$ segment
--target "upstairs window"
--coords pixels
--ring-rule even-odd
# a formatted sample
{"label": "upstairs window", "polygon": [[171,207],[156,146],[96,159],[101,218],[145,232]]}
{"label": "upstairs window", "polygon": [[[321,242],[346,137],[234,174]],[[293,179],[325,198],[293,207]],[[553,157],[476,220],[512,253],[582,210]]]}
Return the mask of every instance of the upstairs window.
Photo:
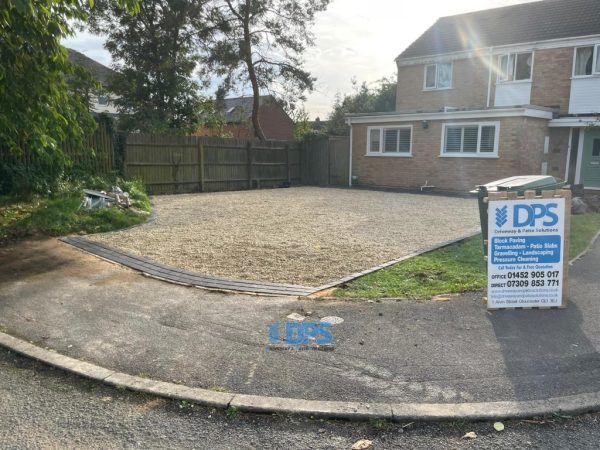
{"label": "upstairs window", "polygon": [[410,156],[412,145],[412,127],[407,126],[403,127],[377,127],[369,128],[369,142],[367,152],[368,155],[377,156]]}
{"label": "upstairs window", "polygon": [[499,73],[497,78],[498,82],[523,81],[530,81],[532,76],[533,56],[533,52],[527,52],[525,53],[520,53],[500,55],[498,58]]}
{"label": "upstairs window", "polygon": [[499,124],[486,122],[484,123],[460,124],[444,124],[443,128],[441,156],[472,157],[490,157],[497,156],[498,152],[498,142]]}
{"label": "upstairs window", "polygon": [[440,63],[436,64],[425,65],[425,73],[424,88],[425,90],[448,89],[452,87],[452,63]]}
{"label": "upstairs window", "polygon": [[600,74],[600,43],[594,46],[580,47],[575,49],[575,58],[573,76],[590,76],[594,74]]}
{"label": "upstairs window", "polygon": [[99,95],[98,93],[98,104],[103,106],[108,105],[108,95],[104,93],[100,93]]}

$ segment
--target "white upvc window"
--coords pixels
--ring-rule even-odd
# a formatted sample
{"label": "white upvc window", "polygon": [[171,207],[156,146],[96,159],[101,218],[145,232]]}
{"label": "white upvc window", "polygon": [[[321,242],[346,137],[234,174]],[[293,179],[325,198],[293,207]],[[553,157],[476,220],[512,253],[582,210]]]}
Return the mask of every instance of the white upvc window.
{"label": "white upvc window", "polygon": [[412,126],[386,126],[384,127],[368,127],[367,156],[412,156]]}
{"label": "white upvc window", "polygon": [[582,77],[596,75],[600,75],[600,44],[595,45],[575,48],[575,54],[573,70],[573,77]]}
{"label": "white upvc window", "polygon": [[530,81],[532,80],[533,61],[534,57],[533,52],[525,52],[523,53],[511,53],[500,55],[498,57],[498,65],[497,82]]}
{"label": "white upvc window", "polygon": [[478,123],[447,123],[442,125],[441,150],[440,156],[447,157],[498,157],[499,136],[500,126],[500,122],[482,122]]}
{"label": "white upvc window", "polygon": [[428,90],[451,89],[452,85],[452,80],[453,64],[451,63],[445,63],[429,64],[425,66],[424,77],[424,90]]}

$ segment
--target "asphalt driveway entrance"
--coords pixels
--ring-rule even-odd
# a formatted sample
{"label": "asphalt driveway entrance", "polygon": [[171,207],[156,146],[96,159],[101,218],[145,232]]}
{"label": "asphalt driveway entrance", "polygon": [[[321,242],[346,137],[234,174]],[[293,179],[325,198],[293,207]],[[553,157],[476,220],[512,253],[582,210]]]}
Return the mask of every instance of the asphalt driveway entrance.
{"label": "asphalt driveway entrance", "polygon": [[[600,263],[600,243],[571,269],[571,302],[566,310],[487,312],[481,292],[454,298],[448,302],[422,301],[381,302],[299,301],[288,297],[267,298],[220,294],[160,282],[90,256],[55,240],[25,243],[0,250],[0,327],[5,331],[64,354],[135,375],[230,392],[320,400],[387,402],[456,403],[536,400],[600,392],[600,335],[596,269]],[[288,314],[295,312],[314,322],[332,314],[345,320],[332,328],[334,350],[326,352],[267,351],[270,324],[286,322]]]}

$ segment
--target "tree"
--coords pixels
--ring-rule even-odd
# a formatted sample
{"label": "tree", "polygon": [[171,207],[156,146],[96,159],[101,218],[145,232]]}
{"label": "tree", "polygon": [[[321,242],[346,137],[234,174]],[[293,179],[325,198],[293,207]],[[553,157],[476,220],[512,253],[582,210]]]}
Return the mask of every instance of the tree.
{"label": "tree", "polygon": [[305,99],[304,93],[313,89],[315,79],[303,67],[302,55],[306,49],[314,44],[313,36],[310,30],[317,12],[325,10],[331,0],[214,0],[209,16],[215,25],[217,32],[209,42],[204,67],[205,73],[215,73],[223,78],[222,88],[226,91],[236,86],[251,87],[253,95],[252,123],[256,138],[265,139],[258,116],[260,90],[266,91],[274,95],[291,109],[296,101]]}
{"label": "tree", "polygon": [[206,1],[172,0],[150,0],[142,2],[139,13],[131,17],[113,4],[105,4],[95,9],[90,24],[91,31],[108,36],[105,47],[111,53],[117,73],[111,81],[111,91],[116,94],[115,103],[122,115],[122,124],[125,129],[149,132],[192,132],[196,130],[204,101],[199,95],[200,85],[193,77],[199,58],[199,39],[203,37],[205,32],[204,10]]}
{"label": "tree", "polygon": [[[60,149],[60,144],[67,140],[76,145],[84,146],[84,136],[94,128],[94,122],[85,105],[85,99],[68,89],[68,79],[82,74],[81,70],[69,63],[66,50],[60,43],[61,39],[72,34],[71,22],[75,20],[86,20],[87,16],[84,4],[78,0],[3,0],[0,16],[0,152],[19,154],[26,152],[63,166],[69,162]],[[137,0],[116,0],[119,5],[135,13]]]}
{"label": "tree", "polygon": [[397,83],[393,77],[380,79],[374,88],[370,88],[364,81],[359,87],[354,80],[353,82],[355,94],[343,96],[337,95],[331,114],[328,119],[327,133],[334,135],[345,135],[349,134],[349,129],[345,121],[345,115],[351,113],[387,112],[395,110]]}

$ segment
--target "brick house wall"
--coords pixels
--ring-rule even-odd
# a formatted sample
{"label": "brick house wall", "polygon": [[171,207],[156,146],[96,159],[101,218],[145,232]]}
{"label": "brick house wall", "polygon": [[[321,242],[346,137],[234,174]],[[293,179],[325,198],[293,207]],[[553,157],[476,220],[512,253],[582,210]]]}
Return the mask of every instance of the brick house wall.
{"label": "brick house wall", "polygon": [[561,179],[566,179],[566,169],[569,146],[570,128],[550,128],[549,131],[550,141],[549,152],[547,155],[543,155],[544,160],[548,162],[548,175],[551,175]]}
{"label": "brick house wall", "polygon": [[[282,107],[272,102],[263,102],[259,107],[259,120],[264,133],[268,140],[294,140],[294,123]],[[222,132],[226,134],[230,134],[235,138],[241,139],[254,138],[254,127],[252,126],[251,117],[247,121],[238,123],[228,123],[223,126]],[[195,134],[201,136],[216,136],[220,134],[219,130],[203,127]]]}
{"label": "brick house wall", "polygon": [[272,102],[264,102],[259,108],[259,120],[264,133],[268,139],[279,140],[292,140],[294,135],[294,122],[287,114],[282,107]]}
{"label": "brick house wall", "polygon": [[537,50],[534,53],[533,82],[532,86],[531,103],[532,105],[551,107],[560,106],[560,114],[567,114],[569,109],[570,95],[574,53],[573,47]]}
{"label": "brick house wall", "polygon": [[482,55],[475,58],[457,60],[453,62],[453,71],[452,88],[443,90],[424,90],[424,84],[425,64],[398,67],[398,83],[396,103],[396,111],[437,111],[446,106],[466,108],[484,108],[487,103],[487,90],[489,75],[488,67],[486,61],[489,60],[489,56]]}
{"label": "brick house wall", "polygon": [[498,158],[476,158],[440,157],[442,127],[444,123],[467,122],[463,120],[429,121],[429,129],[423,129],[419,121],[385,125],[413,125],[412,157],[392,157],[366,156],[367,142],[367,128],[378,124],[353,124],[353,136],[352,173],[359,177],[357,185],[385,187],[418,188],[428,182],[428,184],[437,186],[439,190],[463,192],[471,190],[477,185],[511,176],[536,174],[540,172],[543,155],[544,139],[548,132],[547,121],[543,119],[513,117],[480,121],[500,122],[500,130]]}
{"label": "brick house wall", "polygon": [[[485,108],[487,104],[490,55],[483,53],[468,59],[454,60],[452,89],[427,91],[423,89],[425,64],[398,67],[398,85],[396,103],[396,111],[436,111],[445,106],[465,108]],[[574,53],[573,46],[563,48],[535,50],[530,104],[547,107],[560,107],[560,114],[568,114]],[[496,86],[496,74],[493,72],[490,89],[490,106],[494,106]],[[497,64],[498,57],[496,55],[491,58],[492,64]]]}

